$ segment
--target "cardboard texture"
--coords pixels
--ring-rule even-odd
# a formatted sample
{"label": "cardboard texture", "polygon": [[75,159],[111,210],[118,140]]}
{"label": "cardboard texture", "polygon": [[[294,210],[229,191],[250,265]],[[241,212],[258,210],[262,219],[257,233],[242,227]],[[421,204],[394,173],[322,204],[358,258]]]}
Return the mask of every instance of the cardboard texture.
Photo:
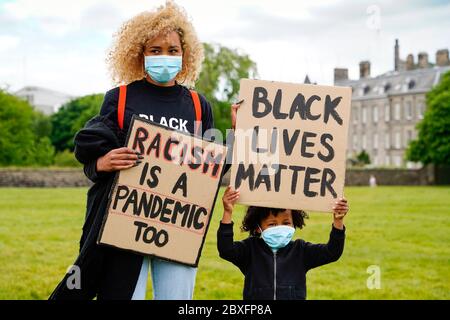
{"label": "cardboard texture", "polygon": [[238,110],[233,151],[233,165],[231,171],[231,186],[240,189],[240,203],[248,205],[331,212],[336,199],[342,197],[345,179],[346,152],[351,100],[351,88],[313,85],[308,85],[244,79],[240,83],[239,100],[245,99]]}
{"label": "cardboard texture", "polygon": [[99,239],[99,243],[192,266],[197,266],[209,224],[220,182],[226,156],[227,148],[221,144],[207,141],[151,122],[134,116],[127,139],[127,146],[142,153],[144,157],[143,162],[135,167],[118,172],[110,196],[107,212]]}

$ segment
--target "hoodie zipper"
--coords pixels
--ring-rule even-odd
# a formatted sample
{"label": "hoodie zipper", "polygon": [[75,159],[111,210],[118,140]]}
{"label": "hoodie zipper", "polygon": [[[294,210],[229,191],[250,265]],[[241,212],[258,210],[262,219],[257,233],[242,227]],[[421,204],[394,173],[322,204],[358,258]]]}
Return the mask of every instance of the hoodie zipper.
{"label": "hoodie zipper", "polygon": [[274,300],[276,300],[276,292],[277,288],[276,279],[277,272],[276,261],[276,254],[278,253],[274,252],[273,251],[274,267]]}

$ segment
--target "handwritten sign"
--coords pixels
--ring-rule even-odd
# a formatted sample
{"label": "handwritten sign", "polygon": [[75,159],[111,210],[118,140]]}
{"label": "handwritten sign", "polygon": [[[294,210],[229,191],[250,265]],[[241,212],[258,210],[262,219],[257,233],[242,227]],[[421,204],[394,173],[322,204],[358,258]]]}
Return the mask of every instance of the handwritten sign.
{"label": "handwritten sign", "polygon": [[350,116],[351,88],[347,87],[317,86],[243,79],[240,84],[240,100],[245,99],[238,111],[233,152],[233,165],[231,171],[231,183],[234,188],[239,188],[241,193],[239,202],[244,204],[268,207],[310,210],[330,212],[336,199],[342,196],[344,187],[347,137]]}
{"label": "handwritten sign", "polygon": [[192,266],[197,266],[210,221],[222,174],[227,148],[221,144],[207,141],[142,119],[134,116],[127,139],[127,146],[141,153],[145,157],[139,166],[118,172],[110,197],[107,212],[98,242],[104,244]]}

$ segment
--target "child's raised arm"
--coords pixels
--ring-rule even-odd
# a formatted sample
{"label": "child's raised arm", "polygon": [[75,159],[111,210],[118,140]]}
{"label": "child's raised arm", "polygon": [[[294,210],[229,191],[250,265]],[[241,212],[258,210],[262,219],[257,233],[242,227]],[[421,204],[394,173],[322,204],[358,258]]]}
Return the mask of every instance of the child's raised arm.
{"label": "child's raised arm", "polygon": [[344,198],[342,198],[338,201],[337,201],[333,207],[333,224],[335,228],[342,230],[344,225],[343,220],[349,209],[347,200]]}
{"label": "child's raised arm", "polygon": [[232,216],[234,205],[238,199],[239,197],[239,190],[232,190],[231,186],[228,186],[226,189],[222,198],[224,210],[223,215],[222,221],[221,222],[225,224],[230,224],[232,221]]}
{"label": "child's raised arm", "polygon": [[219,252],[219,256],[224,259],[231,262],[240,268],[243,273],[248,264],[250,255],[249,252],[249,248],[244,241],[234,241],[232,216],[234,205],[239,197],[239,191],[233,191],[229,185],[225,191],[222,199],[223,201],[224,213],[217,234],[217,247]]}

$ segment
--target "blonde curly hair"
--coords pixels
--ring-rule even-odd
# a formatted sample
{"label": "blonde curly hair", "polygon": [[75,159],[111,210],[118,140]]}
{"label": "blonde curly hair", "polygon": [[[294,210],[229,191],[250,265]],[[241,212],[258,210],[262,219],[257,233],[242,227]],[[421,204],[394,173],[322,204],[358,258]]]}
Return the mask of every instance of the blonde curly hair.
{"label": "blonde curly hair", "polygon": [[144,78],[146,74],[144,68],[144,51],[146,42],[158,36],[168,34],[174,31],[178,33],[180,37],[183,52],[182,69],[175,78],[178,82],[189,87],[193,87],[200,73],[202,61],[204,57],[203,52],[203,46],[198,39],[192,24],[189,20],[186,11],[171,1],[167,1],[165,6],[160,6],[154,11],[141,13],[124,23],[117,33],[115,34],[113,43],[107,58],[107,62],[113,82],[118,85],[125,84]]}

